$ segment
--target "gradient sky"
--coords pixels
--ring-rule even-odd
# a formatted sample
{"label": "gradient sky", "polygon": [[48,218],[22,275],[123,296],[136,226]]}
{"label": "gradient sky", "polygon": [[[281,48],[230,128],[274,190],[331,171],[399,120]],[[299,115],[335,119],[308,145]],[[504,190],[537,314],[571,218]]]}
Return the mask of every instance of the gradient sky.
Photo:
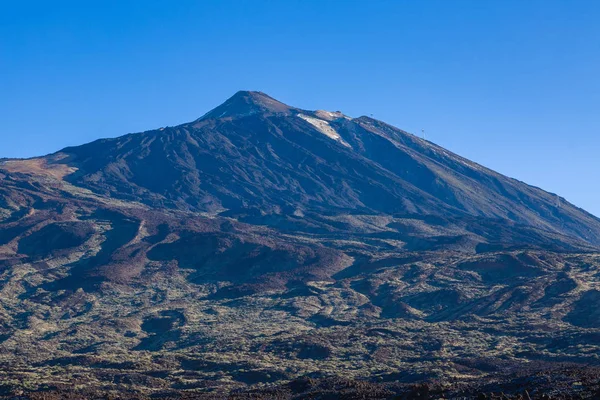
{"label": "gradient sky", "polygon": [[274,1],[155,1],[1,1],[0,6],[0,157],[26,157],[40,155],[103,137],[108,137],[191,121],[216,106],[238,90],[261,90],[284,102],[301,108],[339,110],[351,116],[370,115],[413,133],[425,129],[428,139],[500,172],[561,195],[598,216],[600,210],[600,0],[516,0]]}

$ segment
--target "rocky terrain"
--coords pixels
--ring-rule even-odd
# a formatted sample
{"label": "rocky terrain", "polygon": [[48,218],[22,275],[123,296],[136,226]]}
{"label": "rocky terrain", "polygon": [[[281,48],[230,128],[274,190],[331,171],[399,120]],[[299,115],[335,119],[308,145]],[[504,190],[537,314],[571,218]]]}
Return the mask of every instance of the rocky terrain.
{"label": "rocky terrain", "polygon": [[339,112],[301,110],[284,104],[260,92],[239,92],[219,107],[190,123],[69,148],[41,158],[0,161],[0,396],[32,396],[36,398],[115,396],[137,398],[201,397],[214,399],[227,393],[240,398],[321,398],[341,392],[348,398],[494,397],[530,398],[591,398],[598,393],[600,346],[600,220],[555,195],[501,175],[385,123],[367,117],[351,118]]}

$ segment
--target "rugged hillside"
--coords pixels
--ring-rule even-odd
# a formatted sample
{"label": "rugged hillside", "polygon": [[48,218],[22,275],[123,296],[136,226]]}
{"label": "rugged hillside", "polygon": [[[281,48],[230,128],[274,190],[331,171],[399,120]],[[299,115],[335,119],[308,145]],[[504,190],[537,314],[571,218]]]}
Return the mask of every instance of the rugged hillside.
{"label": "rugged hillside", "polygon": [[[63,390],[75,383],[85,398],[95,390],[158,397],[243,390],[247,393],[270,393],[258,387],[269,383],[277,393],[304,393],[343,378],[360,393],[366,387],[386,393],[401,393],[413,382],[433,381],[441,393],[473,393],[494,389],[494,375],[520,380],[525,370],[538,375],[570,363],[555,387],[567,385],[583,394],[596,393],[599,380],[582,373],[577,364],[598,364],[600,351],[600,287],[599,220],[551,194],[503,176],[384,123],[364,117],[352,119],[338,112],[308,111],[287,106],[261,93],[242,92],[190,124],[100,141],[30,160],[2,160],[0,171],[0,395],[16,396],[24,390]],[[576,388],[573,376],[579,377],[593,386]],[[542,388],[552,388],[552,382],[535,380]],[[379,383],[362,385],[360,379]]]}

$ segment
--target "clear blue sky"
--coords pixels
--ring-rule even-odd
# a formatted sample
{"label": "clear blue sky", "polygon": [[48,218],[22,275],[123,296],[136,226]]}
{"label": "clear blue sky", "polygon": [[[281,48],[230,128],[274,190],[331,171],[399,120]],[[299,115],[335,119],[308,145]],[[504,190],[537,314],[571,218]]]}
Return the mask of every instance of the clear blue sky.
{"label": "clear blue sky", "polygon": [[600,216],[600,0],[526,0],[266,1],[106,1],[1,1],[0,6],[0,157],[24,157],[45,154],[69,145],[190,121],[200,116],[240,89],[261,90],[287,103],[305,108],[340,110],[351,116],[369,114],[413,133],[425,129],[430,140],[503,173],[559,194],[580,206]]}

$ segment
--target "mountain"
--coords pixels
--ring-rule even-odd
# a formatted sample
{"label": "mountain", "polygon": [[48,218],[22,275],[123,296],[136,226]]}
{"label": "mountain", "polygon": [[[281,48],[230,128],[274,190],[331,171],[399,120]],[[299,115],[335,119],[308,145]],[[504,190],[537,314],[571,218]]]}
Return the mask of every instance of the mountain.
{"label": "mountain", "polygon": [[56,162],[78,170],[68,177],[69,182],[101,194],[127,200],[141,201],[151,206],[238,216],[249,213],[288,216],[296,214],[319,214],[426,215],[446,217],[472,217],[501,220],[575,238],[593,245],[600,245],[600,220],[554,195],[494,172],[413,135],[368,117],[351,118],[339,113],[301,110],[284,104],[260,92],[239,92],[223,104],[196,121],[178,126],[94,142],[87,145],[65,149],[54,155]]}
{"label": "mountain", "polygon": [[527,362],[531,371],[547,371],[564,362],[594,364],[600,347],[600,220],[559,197],[495,172],[404,131],[369,117],[352,118],[338,111],[311,111],[289,106],[260,92],[240,92],[191,123],[70,147],[45,157],[0,161],[0,349],[3,356],[1,378],[0,394],[29,390],[65,390],[58,382],[76,383],[86,390],[127,390],[135,395],[178,396],[188,391],[235,391],[263,384],[280,385],[297,378],[326,379],[338,377],[404,384],[415,382],[490,379],[491,374],[510,376]]}

